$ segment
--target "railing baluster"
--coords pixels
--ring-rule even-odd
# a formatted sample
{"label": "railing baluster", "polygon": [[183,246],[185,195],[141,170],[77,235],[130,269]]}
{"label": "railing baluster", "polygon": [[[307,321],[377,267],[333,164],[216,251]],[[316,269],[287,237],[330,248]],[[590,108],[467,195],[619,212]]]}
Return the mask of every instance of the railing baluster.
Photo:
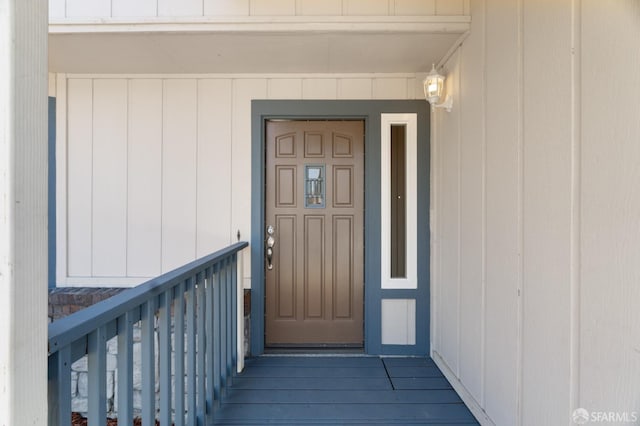
{"label": "railing baluster", "polygon": [[212,268],[208,268],[205,272],[206,292],[206,319],[205,323],[206,337],[206,354],[205,358],[206,366],[205,371],[206,369],[207,412],[210,417],[213,412],[214,406],[214,394],[213,390],[214,386],[214,374],[213,365],[214,361],[213,356],[213,317],[213,293]]}
{"label": "railing baluster", "polygon": [[227,273],[225,265],[226,265],[226,258],[221,263],[220,304],[220,313],[221,321],[220,325],[221,341],[221,346],[220,350],[221,356],[221,399],[223,399],[226,393],[227,379],[227,320],[228,322],[227,314],[226,293],[227,295],[226,286],[226,277]]}
{"label": "railing baluster", "polygon": [[155,313],[155,298],[152,298],[143,305],[141,316],[141,334],[142,340],[141,345],[142,377],[142,426],[155,426],[155,343],[154,331]]}
{"label": "railing baluster", "polygon": [[231,303],[232,311],[231,317],[232,325],[232,338],[231,349],[232,357],[231,362],[233,369],[230,376],[231,380],[235,374],[235,368],[237,364],[237,351],[238,335],[237,331],[238,327],[238,296],[236,274],[236,255],[233,255],[231,259],[230,268],[231,283],[230,290],[232,297]]}
{"label": "railing baluster", "polygon": [[88,424],[93,426],[98,425],[102,426],[106,425],[106,326],[101,326],[89,334],[88,345]]}
{"label": "railing baluster", "polygon": [[214,332],[213,337],[213,342],[212,353],[214,357],[214,367],[213,371],[214,381],[214,398],[217,403],[219,403],[221,398],[221,383],[220,379],[221,363],[221,358],[220,354],[221,350],[220,333],[220,317],[221,313],[220,308],[220,264],[215,265],[216,272],[213,281],[213,304],[214,308],[213,317],[213,328]]}
{"label": "railing baluster", "polygon": [[226,322],[227,329],[226,336],[227,340],[225,345],[226,349],[226,368],[227,386],[231,386],[232,382],[232,376],[233,354],[234,348],[233,343],[233,326],[235,310],[233,308],[232,303],[234,290],[231,284],[231,257],[229,257],[225,260],[226,292],[226,313],[227,311]]}
{"label": "railing baluster", "polygon": [[48,422],[49,426],[67,426],[71,424],[71,348],[68,344],[49,356],[48,362]]}
{"label": "railing baluster", "polygon": [[197,426],[203,426],[205,423],[206,408],[205,379],[206,375],[205,364],[205,337],[205,311],[206,307],[205,296],[205,285],[203,277],[204,274],[200,273],[197,277],[197,353],[197,392],[198,396],[197,401]]}
{"label": "railing baluster", "polygon": [[196,416],[197,418],[196,407],[197,394],[196,391],[196,334],[196,302],[195,281],[193,277],[187,279],[187,426],[196,426]]}
{"label": "railing baluster", "polygon": [[242,253],[236,253],[234,257],[234,264],[232,272],[233,276],[233,282],[235,283],[237,296],[237,325],[236,334],[237,338],[236,353],[236,373],[240,373],[244,368],[244,359],[245,353],[244,342],[245,338],[244,334],[245,324],[244,295],[244,283],[242,271],[243,265]]}
{"label": "railing baluster", "polygon": [[172,406],[171,401],[172,396],[171,383],[171,314],[170,293],[167,290],[160,295],[159,314],[159,370],[160,392],[159,409],[160,407],[160,425],[171,425],[171,410]]}
{"label": "railing baluster", "polygon": [[184,408],[185,395],[184,364],[184,299],[185,285],[182,281],[175,289],[173,300],[174,312],[174,348],[175,356],[174,360],[175,364],[174,368],[175,394],[175,426],[183,426],[185,421]]}
{"label": "railing baluster", "polygon": [[118,418],[121,424],[132,424],[133,420],[133,321],[133,315],[131,311],[119,317],[118,322],[118,348],[117,363],[118,393],[118,409],[117,407]]}

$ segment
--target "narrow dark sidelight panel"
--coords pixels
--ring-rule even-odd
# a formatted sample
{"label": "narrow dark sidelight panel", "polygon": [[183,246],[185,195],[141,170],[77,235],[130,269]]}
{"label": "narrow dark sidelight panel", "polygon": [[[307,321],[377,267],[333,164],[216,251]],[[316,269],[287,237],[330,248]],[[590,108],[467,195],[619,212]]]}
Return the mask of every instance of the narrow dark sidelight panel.
{"label": "narrow dark sidelight panel", "polygon": [[391,192],[390,190],[391,201],[391,278],[406,278],[406,185],[406,125],[391,125]]}

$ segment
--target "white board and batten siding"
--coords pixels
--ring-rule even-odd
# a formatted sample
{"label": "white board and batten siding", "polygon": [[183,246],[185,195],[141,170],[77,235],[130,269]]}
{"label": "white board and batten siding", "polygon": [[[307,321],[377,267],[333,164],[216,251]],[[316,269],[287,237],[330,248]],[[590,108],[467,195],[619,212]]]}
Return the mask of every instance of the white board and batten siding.
{"label": "white board and batten siding", "polygon": [[452,16],[469,15],[470,7],[470,0],[300,0],[138,0],[134,1],[122,0],[49,0],[49,11],[51,19],[56,21],[103,18],[138,18],[142,19],[172,17],[226,17],[269,16]]}
{"label": "white board and batten siding", "polygon": [[[502,2],[480,0],[471,2],[473,21],[470,35],[445,64],[447,88],[454,95],[454,110],[449,114],[439,109],[433,116],[433,280],[432,355],[483,424],[512,425],[572,424],[572,411],[582,407],[592,414],[613,412],[634,424],[640,417],[640,285],[640,144],[640,82],[637,71],[640,64],[640,3],[632,0],[616,2]],[[592,93],[613,63],[617,74],[597,97]]]}
{"label": "white board and batten siding", "polygon": [[[128,286],[137,284],[236,241],[238,230],[243,241],[251,237],[251,99],[420,99],[419,83],[414,74],[370,75],[272,75],[260,77],[236,75],[162,76],[64,75],[58,73],[54,90],[57,97],[57,218],[58,235],[57,283],[61,286]],[[246,287],[250,282],[248,254],[244,262]]]}

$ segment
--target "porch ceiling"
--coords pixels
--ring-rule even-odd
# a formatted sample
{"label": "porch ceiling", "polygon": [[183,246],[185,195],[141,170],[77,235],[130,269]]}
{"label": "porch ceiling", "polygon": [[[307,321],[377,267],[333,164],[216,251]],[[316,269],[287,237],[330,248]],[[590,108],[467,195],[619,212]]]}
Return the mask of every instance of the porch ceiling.
{"label": "porch ceiling", "polygon": [[426,19],[388,17],[375,21],[327,19],[316,22],[303,22],[297,19],[230,22],[156,23],[63,23],[50,25],[49,48],[49,69],[53,72],[88,73],[328,73],[370,73],[425,72],[429,70],[431,63],[438,63],[469,27],[469,17],[432,17]]}

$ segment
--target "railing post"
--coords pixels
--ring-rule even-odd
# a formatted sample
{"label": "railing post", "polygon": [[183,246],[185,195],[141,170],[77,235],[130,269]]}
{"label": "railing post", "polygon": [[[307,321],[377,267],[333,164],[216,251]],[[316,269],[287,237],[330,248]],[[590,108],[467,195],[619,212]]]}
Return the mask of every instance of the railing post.
{"label": "railing post", "polygon": [[244,291],[243,266],[243,252],[241,251],[236,254],[236,262],[234,274],[234,278],[237,294],[237,328],[236,332],[237,336],[237,343],[236,372],[239,373],[244,369],[244,326],[245,328],[244,319]]}
{"label": "railing post", "polygon": [[71,351],[70,346],[64,346],[49,356],[48,363],[48,426],[67,426],[71,424]]}
{"label": "railing post", "polygon": [[237,301],[238,297],[236,282],[236,256],[235,254],[231,257],[231,261],[229,267],[231,274],[231,283],[230,287],[231,297],[231,306],[232,310],[231,319],[232,320],[231,345],[230,350],[232,355],[231,360],[232,369],[230,377],[231,381],[236,372],[235,369],[237,365],[237,343],[238,335],[237,331],[238,325],[237,315],[238,307]]}

